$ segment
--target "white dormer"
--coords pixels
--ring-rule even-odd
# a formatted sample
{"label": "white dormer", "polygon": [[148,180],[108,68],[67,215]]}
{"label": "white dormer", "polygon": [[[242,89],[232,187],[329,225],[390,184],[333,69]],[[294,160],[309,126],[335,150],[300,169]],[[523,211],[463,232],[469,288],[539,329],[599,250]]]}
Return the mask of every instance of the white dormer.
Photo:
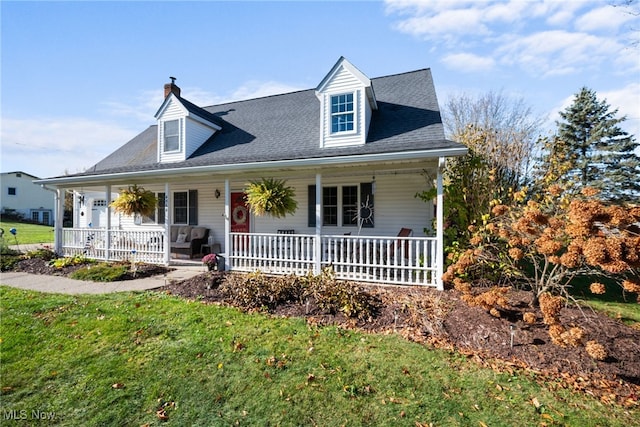
{"label": "white dormer", "polygon": [[320,147],[341,147],[365,144],[373,110],[378,109],[370,79],[342,56],[316,89],[316,95],[320,101],[321,124],[320,129]]}
{"label": "white dormer", "polygon": [[158,130],[157,158],[159,163],[166,163],[182,161],[187,159],[221,127],[215,123],[209,113],[180,97],[180,88],[174,84],[174,77],[171,83],[165,85],[165,100],[155,116],[157,120]]}

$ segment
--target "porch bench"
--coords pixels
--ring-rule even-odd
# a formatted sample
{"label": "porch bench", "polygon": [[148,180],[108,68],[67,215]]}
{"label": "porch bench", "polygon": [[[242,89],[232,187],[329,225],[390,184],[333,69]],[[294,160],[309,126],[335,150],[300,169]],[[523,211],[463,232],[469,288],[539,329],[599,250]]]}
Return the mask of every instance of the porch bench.
{"label": "porch bench", "polygon": [[180,225],[171,225],[170,232],[170,249],[171,253],[186,255],[192,258],[196,255],[201,253],[202,244],[206,244],[209,233],[209,229],[205,227]]}

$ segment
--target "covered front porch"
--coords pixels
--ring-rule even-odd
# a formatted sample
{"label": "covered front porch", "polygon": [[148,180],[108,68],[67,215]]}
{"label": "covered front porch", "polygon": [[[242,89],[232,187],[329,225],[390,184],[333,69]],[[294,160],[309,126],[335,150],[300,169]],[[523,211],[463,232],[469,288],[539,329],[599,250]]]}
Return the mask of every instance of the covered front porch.
{"label": "covered front porch", "polygon": [[[303,169],[284,169],[272,168],[245,173],[206,170],[172,175],[168,172],[156,178],[134,174],[100,183],[89,177],[78,185],[78,177],[70,186],[58,186],[58,218],[62,218],[64,191],[73,194],[73,227],[62,227],[62,221],[56,221],[56,252],[66,256],[82,255],[103,260],[125,260],[169,265],[187,260],[198,263],[204,254],[214,252],[221,256],[226,270],[249,272],[258,270],[270,274],[320,274],[324,268],[333,268],[338,279],[404,285],[424,285],[442,289],[442,226],[443,204],[441,171],[444,157],[419,161],[375,165],[370,162],[345,168],[334,166],[317,171],[315,177]],[[279,177],[296,189],[298,208],[295,215],[279,218],[253,216],[242,204],[244,187],[249,180],[264,176]],[[110,206],[120,189],[134,183],[155,193],[159,201],[156,213],[150,217],[127,216],[114,212]],[[435,186],[438,190],[433,202],[425,203],[414,195]],[[187,235],[187,252],[177,250],[177,230]],[[196,241],[194,229],[205,230]]]}

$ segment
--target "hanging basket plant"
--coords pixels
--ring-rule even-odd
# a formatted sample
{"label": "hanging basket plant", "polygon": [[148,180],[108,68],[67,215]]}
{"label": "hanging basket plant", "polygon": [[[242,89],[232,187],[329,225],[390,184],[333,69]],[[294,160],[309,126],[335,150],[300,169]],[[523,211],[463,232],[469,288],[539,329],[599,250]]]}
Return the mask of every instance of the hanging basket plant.
{"label": "hanging basket plant", "polygon": [[120,194],[110,205],[117,212],[127,215],[134,215],[149,216],[154,213],[157,205],[157,198],[154,193],[136,185],[127,187],[129,189],[121,189]]}
{"label": "hanging basket plant", "polygon": [[246,200],[252,213],[257,216],[268,215],[277,218],[282,218],[289,214],[294,214],[297,208],[297,202],[295,199],[295,191],[292,187],[286,186],[286,181],[272,178],[263,178],[260,180],[252,181],[245,187]]}

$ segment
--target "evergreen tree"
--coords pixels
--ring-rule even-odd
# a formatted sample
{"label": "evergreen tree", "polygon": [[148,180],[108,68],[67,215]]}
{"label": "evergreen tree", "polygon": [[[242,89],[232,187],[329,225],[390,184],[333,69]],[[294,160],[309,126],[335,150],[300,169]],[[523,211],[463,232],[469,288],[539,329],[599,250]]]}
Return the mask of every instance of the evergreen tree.
{"label": "evergreen tree", "polygon": [[635,151],[639,146],[634,137],[623,131],[619,126],[627,117],[617,118],[617,109],[610,112],[610,107],[606,102],[597,100],[596,92],[584,87],[575,96],[573,104],[560,114],[562,121],[557,122],[558,130],[557,135],[545,143],[546,152],[541,165],[545,183],[552,181],[562,184],[570,190],[577,191],[587,186],[598,188],[603,198],[615,203],[640,199],[640,158]]}

